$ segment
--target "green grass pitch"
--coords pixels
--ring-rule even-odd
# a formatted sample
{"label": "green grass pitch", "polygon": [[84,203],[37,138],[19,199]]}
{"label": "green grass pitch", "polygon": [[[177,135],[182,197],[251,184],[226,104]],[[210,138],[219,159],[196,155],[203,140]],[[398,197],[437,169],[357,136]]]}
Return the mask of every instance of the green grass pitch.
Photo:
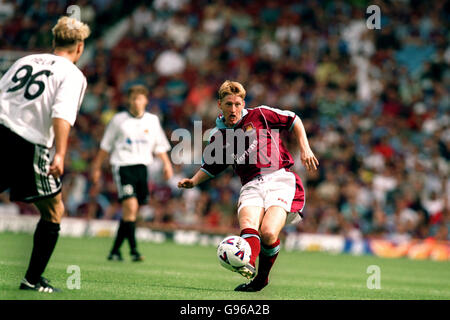
{"label": "green grass pitch", "polygon": [[[271,274],[271,283],[263,291],[256,293],[233,292],[234,287],[246,280],[239,275],[223,269],[217,260],[215,247],[182,245],[168,242],[162,244],[139,242],[139,249],[146,258],[145,262],[135,263],[130,261],[127,242],[122,248],[124,262],[110,262],[105,259],[112,243],[112,238],[76,238],[60,237],[56,249],[44,275],[57,287],[64,291],[53,295],[18,290],[19,283],[25,272],[32,245],[32,235],[28,234],[0,233],[0,299],[52,299],[63,300],[68,299],[101,300],[105,299],[192,300],[240,300],[249,299],[268,300],[341,299],[450,299],[450,262],[416,261],[405,259],[385,259],[369,256],[334,255],[316,252],[288,252],[282,249]],[[381,289],[367,289],[367,280],[369,276],[366,269],[371,265],[378,265],[381,272]],[[69,275],[66,268],[70,265],[80,266],[81,276],[81,288],[70,290],[66,285]]]}

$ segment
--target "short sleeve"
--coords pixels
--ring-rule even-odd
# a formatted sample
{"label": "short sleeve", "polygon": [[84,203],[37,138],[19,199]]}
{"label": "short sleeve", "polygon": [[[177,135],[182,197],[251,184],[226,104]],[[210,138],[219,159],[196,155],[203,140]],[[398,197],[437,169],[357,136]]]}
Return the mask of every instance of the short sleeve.
{"label": "short sleeve", "polygon": [[80,73],[71,72],[62,81],[57,90],[53,106],[52,107],[52,118],[61,118],[69,122],[72,127],[75,122],[77,115],[79,109],[83,100],[87,85],[85,77]]}
{"label": "short sleeve", "polygon": [[21,59],[20,59],[15,62],[10,67],[3,75],[0,79],[0,90],[4,89],[6,91],[8,84],[9,86],[9,81],[12,77],[17,68],[17,67],[21,61]]}
{"label": "short sleeve", "polygon": [[118,127],[116,123],[116,117],[113,117],[106,127],[103,137],[100,144],[100,148],[105,151],[109,153],[112,151],[117,133],[118,131]]}
{"label": "short sleeve", "polygon": [[154,148],[154,153],[157,154],[163,153],[169,151],[171,148],[170,144],[165,134],[159,121],[160,120],[156,120],[157,127],[156,130],[156,142]]}
{"label": "short sleeve", "polygon": [[286,130],[290,131],[293,129],[295,122],[299,119],[297,115],[293,112],[288,110],[282,110],[265,106],[258,107],[265,120],[270,128],[282,130]]}
{"label": "short sleeve", "polygon": [[[212,131],[209,139],[209,143],[204,150],[202,160],[202,165],[200,169],[212,178],[224,171],[228,166],[226,159],[227,159],[227,155],[224,148],[226,142],[217,138],[219,137],[223,137],[222,131],[216,130]],[[216,151],[221,150],[224,154],[218,160],[216,157]]]}

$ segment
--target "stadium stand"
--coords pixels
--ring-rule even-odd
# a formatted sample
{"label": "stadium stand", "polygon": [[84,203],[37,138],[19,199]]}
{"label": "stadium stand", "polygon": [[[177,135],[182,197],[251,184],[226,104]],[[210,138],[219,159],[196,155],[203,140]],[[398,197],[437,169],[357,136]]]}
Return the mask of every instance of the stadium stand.
{"label": "stadium stand", "polygon": [[[70,137],[70,161],[66,162],[64,195],[68,216],[119,220],[121,212],[109,167],[104,167],[104,180],[99,190],[93,190],[88,179],[89,165],[97,149],[105,126],[114,113],[125,108],[125,91],[133,84],[142,83],[151,89],[149,111],[159,115],[169,138],[177,127],[193,131],[193,121],[203,120],[203,130],[213,127],[217,111],[215,90],[226,78],[240,81],[248,89],[247,106],[268,105],[294,111],[301,117],[309,134],[310,143],[320,162],[320,170],[314,174],[305,171],[299,160],[295,169],[303,179],[307,195],[304,221],[295,228],[286,228],[286,232],[337,234],[353,237],[376,237],[392,239],[429,238],[450,241],[450,161],[450,87],[449,1],[434,1],[432,6],[420,1],[371,1],[381,8],[381,30],[371,30],[366,27],[366,1],[255,1],[157,0],[149,5],[134,1],[86,0],[75,3],[81,7],[81,19],[91,25],[94,35],[88,44],[93,56],[82,67],[89,85],[78,119]],[[199,164],[175,165],[175,175],[169,183],[163,183],[157,162],[151,171],[151,201],[141,212],[141,221],[151,226],[221,230],[236,226],[235,211],[240,184],[230,171],[196,189],[181,191],[175,185],[181,177],[190,176]],[[50,27],[72,2],[60,1],[7,1],[0,1],[0,58],[3,51],[48,51],[51,46]],[[10,204],[3,193],[0,197],[0,209],[26,214],[33,213],[33,209],[25,204]],[[104,36],[118,21],[127,21],[127,32],[113,44]],[[291,140],[289,149],[300,159]]]}

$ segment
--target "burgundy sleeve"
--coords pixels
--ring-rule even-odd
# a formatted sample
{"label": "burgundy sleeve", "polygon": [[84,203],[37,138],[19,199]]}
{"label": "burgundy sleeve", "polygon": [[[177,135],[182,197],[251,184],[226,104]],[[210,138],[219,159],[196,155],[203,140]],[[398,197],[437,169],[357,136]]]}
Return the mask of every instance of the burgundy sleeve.
{"label": "burgundy sleeve", "polygon": [[209,143],[206,147],[203,152],[202,163],[200,170],[204,171],[207,174],[212,178],[213,178],[225,170],[228,166],[226,159],[225,144],[221,138],[222,134],[220,131],[216,131],[211,137]]}
{"label": "burgundy sleeve", "polygon": [[261,112],[267,124],[270,128],[282,130],[286,130],[291,131],[293,127],[295,122],[298,120],[298,116],[294,112],[286,110],[282,110],[265,106],[261,106],[259,109]]}

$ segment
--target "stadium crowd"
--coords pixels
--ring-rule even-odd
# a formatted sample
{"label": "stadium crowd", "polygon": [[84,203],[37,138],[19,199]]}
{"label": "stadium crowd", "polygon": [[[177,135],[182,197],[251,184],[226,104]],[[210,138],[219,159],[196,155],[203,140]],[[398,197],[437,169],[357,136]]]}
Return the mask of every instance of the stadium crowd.
{"label": "stadium crowd", "polygon": [[[450,240],[450,94],[449,1],[370,1],[381,8],[381,29],[369,29],[366,24],[367,1],[256,1],[156,0],[151,4],[126,6],[124,1],[100,0],[88,1],[73,2],[81,7],[81,19],[90,24],[95,33],[90,45],[94,51],[93,58],[83,67],[89,86],[75,126],[70,135],[70,155],[66,162],[63,193],[68,216],[118,220],[121,214],[110,169],[105,165],[103,182],[99,190],[92,189],[89,179],[90,164],[98,148],[105,126],[114,114],[126,107],[126,90],[133,84],[144,84],[152,91],[148,110],[158,115],[169,138],[175,129],[184,128],[194,132],[194,121],[202,121],[203,130],[212,128],[217,114],[216,89],[225,79],[240,81],[247,90],[246,106],[267,105],[296,112],[303,120],[312,148],[321,164],[316,174],[304,171],[294,140],[286,139],[297,164],[294,169],[303,178],[307,198],[303,222],[295,227],[287,227],[286,231],[340,234],[350,237],[384,237],[398,241],[408,239],[433,237],[440,240]],[[150,168],[150,203],[141,210],[141,220],[160,227],[168,226],[205,229],[236,227],[236,207],[240,183],[230,170],[196,189],[182,191],[175,186],[181,178],[190,176],[198,167],[188,153],[184,163],[176,164],[174,177],[167,183],[161,178],[161,164],[157,162]],[[50,27],[71,3],[63,1],[7,1],[0,1],[0,49],[41,51],[50,49]],[[128,32],[110,49],[102,36],[110,25],[129,16]],[[5,194],[0,197],[1,206],[26,214],[34,211],[30,206],[10,204]]]}

